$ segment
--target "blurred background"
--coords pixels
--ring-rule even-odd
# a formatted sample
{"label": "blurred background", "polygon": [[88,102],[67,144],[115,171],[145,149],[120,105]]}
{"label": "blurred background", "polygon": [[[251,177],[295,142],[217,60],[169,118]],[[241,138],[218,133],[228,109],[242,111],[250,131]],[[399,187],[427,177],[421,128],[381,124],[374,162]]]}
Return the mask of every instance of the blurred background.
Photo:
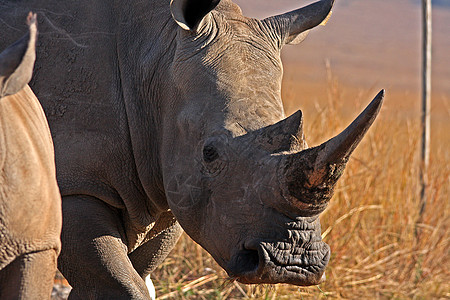
{"label": "blurred background", "polygon": [[[421,54],[421,0],[397,0],[393,1],[377,0],[337,0],[333,9],[333,14],[326,26],[321,26],[313,30],[303,44],[285,47],[283,54],[288,80],[293,73],[298,76],[298,84],[307,81],[321,82],[325,77],[325,60],[329,60],[333,71],[344,84],[360,88],[376,88],[381,87],[391,90],[408,90],[417,94],[420,88]],[[433,0],[433,90],[436,95],[450,94],[450,0]],[[261,18],[295,9],[315,1],[284,0],[272,1],[250,0],[236,0],[246,16]]]}

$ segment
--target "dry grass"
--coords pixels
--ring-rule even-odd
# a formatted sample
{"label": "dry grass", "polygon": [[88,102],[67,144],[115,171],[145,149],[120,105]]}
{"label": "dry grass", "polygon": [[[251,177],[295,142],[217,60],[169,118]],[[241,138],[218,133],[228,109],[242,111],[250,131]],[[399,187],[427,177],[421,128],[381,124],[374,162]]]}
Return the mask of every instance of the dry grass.
{"label": "dry grass", "polygon": [[[431,166],[428,175],[429,179],[428,202],[424,215],[419,219],[420,204],[418,180],[419,166],[420,117],[411,95],[402,91],[389,91],[384,107],[377,121],[353,156],[329,206],[321,217],[324,240],[331,246],[332,256],[327,271],[327,281],[318,286],[303,288],[286,285],[264,286],[248,286],[228,281],[226,274],[200,246],[184,235],[170,256],[152,276],[160,299],[323,299],[327,298],[372,299],[450,299],[449,245],[449,175],[449,103],[447,98],[439,97],[433,111],[432,146]],[[293,99],[301,95],[303,100],[310,99],[302,108],[306,117],[305,131],[310,145],[315,145],[343,129],[377,92],[373,89],[362,91],[348,87],[342,88],[329,71],[328,78],[323,84],[325,90],[319,86],[299,87],[287,74],[284,86],[284,97],[289,114],[296,109],[299,103]]]}

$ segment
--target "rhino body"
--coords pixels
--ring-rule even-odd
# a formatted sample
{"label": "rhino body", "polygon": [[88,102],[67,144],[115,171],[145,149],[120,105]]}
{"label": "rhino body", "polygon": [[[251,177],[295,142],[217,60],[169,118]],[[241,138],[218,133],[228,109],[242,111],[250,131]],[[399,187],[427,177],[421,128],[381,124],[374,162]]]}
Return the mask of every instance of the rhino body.
{"label": "rhino body", "polygon": [[29,16],[30,33],[0,54],[0,299],[48,299],[52,290],[57,258],[61,245],[59,236],[61,231],[61,199],[57,185],[53,145],[48,125],[42,107],[27,83],[30,79],[35,57],[36,25],[35,17]]}
{"label": "rhino body", "polygon": [[332,196],[334,185],[341,174],[349,156],[377,115],[383,95],[378,96],[360,117],[337,137],[315,148],[307,148],[302,129],[302,116],[300,111],[285,120],[281,97],[282,68],[280,52],[284,44],[301,42],[311,28],[321,23],[330,12],[333,1],[324,0],[295,11],[261,20],[245,18],[239,7],[230,1],[151,0],[137,1],[83,1],[29,0],[0,2],[0,30],[12,41],[17,35],[17,17],[32,9],[40,15],[40,38],[36,73],[32,85],[45,110],[54,139],[58,181],[63,199],[62,251],[57,265],[73,287],[70,299],[149,299],[143,278],[153,271],[174,246],[183,229],[210,253],[231,277],[245,283],[286,283],[308,285],[319,283],[330,255],[329,247],[321,241],[318,216]]}

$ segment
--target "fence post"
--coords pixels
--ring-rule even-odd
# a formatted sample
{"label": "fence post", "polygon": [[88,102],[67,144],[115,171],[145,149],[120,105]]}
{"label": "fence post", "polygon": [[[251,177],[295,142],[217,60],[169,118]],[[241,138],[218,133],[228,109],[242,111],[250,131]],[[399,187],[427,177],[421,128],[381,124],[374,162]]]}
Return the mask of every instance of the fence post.
{"label": "fence post", "polygon": [[423,47],[422,51],[423,55],[422,60],[422,120],[421,124],[422,128],[421,157],[420,179],[421,189],[420,195],[421,199],[419,217],[421,219],[426,207],[427,201],[427,195],[428,179],[427,175],[428,171],[430,155],[430,126],[431,86],[431,71],[432,49],[432,7],[431,0],[422,0],[422,47]]}

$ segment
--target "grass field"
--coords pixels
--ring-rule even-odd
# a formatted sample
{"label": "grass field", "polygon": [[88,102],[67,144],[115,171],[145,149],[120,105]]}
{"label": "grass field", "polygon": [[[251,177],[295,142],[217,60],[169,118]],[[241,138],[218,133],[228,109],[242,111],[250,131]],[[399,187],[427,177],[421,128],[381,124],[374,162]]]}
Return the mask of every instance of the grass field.
{"label": "grass field", "polygon": [[[444,94],[433,97],[431,166],[428,173],[429,185],[427,193],[428,200],[424,214],[420,217],[419,178],[420,161],[419,156],[420,126],[419,95],[402,90],[388,90],[384,105],[378,119],[352,157],[345,172],[338,185],[334,197],[321,217],[323,238],[332,248],[332,256],[326,272],[327,280],[318,286],[303,288],[286,285],[264,286],[248,286],[229,281],[226,274],[201,247],[184,235],[173,252],[152,276],[157,290],[158,299],[335,299],[450,299],[449,231],[450,223],[449,204],[450,152],[448,148],[450,139],[450,101]],[[328,67],[326,78],[321,82],[298,84],[293,73],[286,72],[283,90],[286,110],[288,115],[301,107],[305,116],[306,136],[310,145],[316,145],[341,131],[377,93],[376,89],[361,89],[341,85]]]}

